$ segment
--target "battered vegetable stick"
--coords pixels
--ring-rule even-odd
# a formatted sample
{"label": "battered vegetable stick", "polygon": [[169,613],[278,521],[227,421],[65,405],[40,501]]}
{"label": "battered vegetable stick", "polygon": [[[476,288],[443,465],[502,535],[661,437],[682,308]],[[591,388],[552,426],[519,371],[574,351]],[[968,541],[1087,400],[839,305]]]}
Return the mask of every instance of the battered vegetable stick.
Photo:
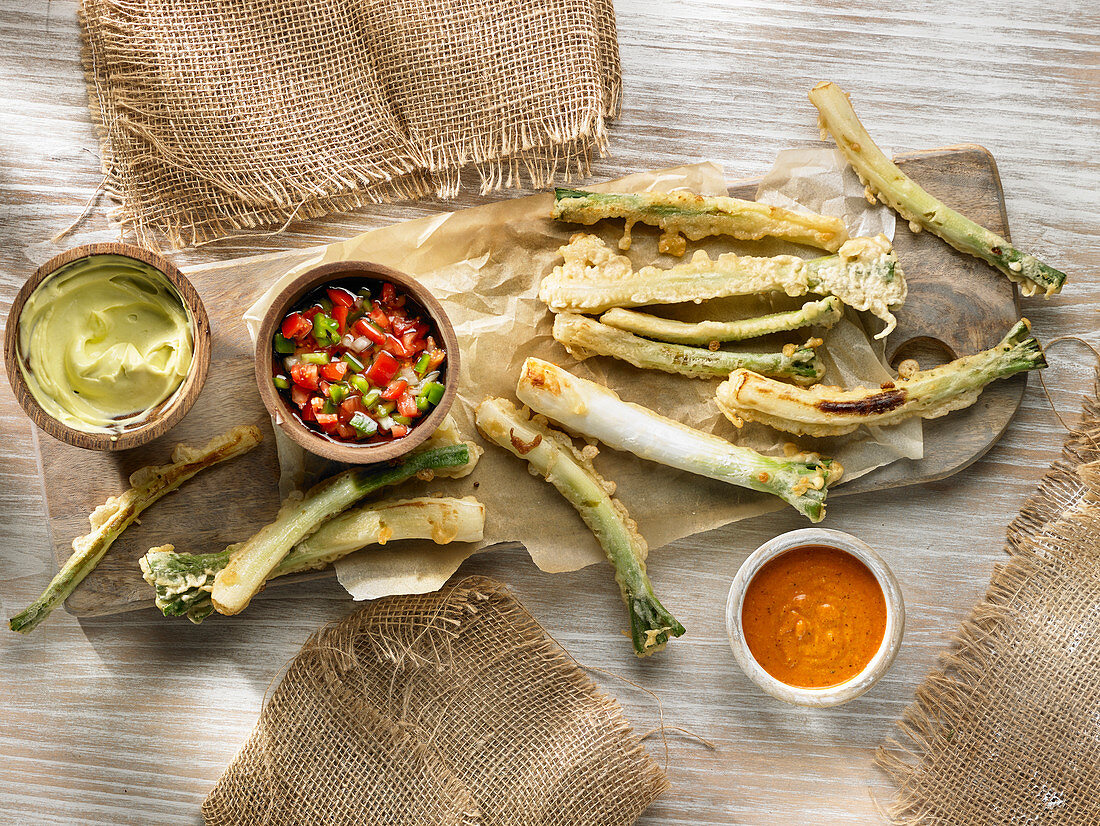
{"label": "battered vegetable stick", "polygon": [[1020,285],[1023,293],[1030,296],[1041,291],[1047,297],[1060,291],[1066,278],[1065,274],[1017,248],[1008,241],[947,206],[910,179],[880,150],[857,117],[846,94],[835,83],[822,82],[815,86],[808,97],[818,109],[820,125],[832,135],[838,147],[872,195],[883,201],[908,221],[913,232],[923,228],[940,237],[955,249],[983,260]]}
{"label": "battered vegetable stick", "polygon": [[527,462],[532,470],[554,486],[577,511],[596,537],[611,563],[630,617],[631,635],[636,655],[646,656],[664,647],[670,637],[680,637],[686,630],[661,604],[654,593],[646,571],[645,560],[648,548],[624,506],[612,496],[615,487],[596,472],[589,455],[577,449],[567,435],[551,428],[539,417],[532,418],[526,410],[517,410],[509,400],[489,398],[477,408],[477,426],[482,435]]}
{"label": "battered vegetable stick", "polygon": [[686,250],[685,236],[693,242],[709,236],[724,235],[743,240],[757,240],[770,236],[835,252],[849,238],[844,224],[839,217],[796,212],[781,207],[724,196],[704,196],[685,191],[621,194],[592,192],[559,188],[555,190],[554,218],[561,221],[591,225],[605,218],[622,218],[626,220],[626,228],[619,248],[629,250],[631,228],[636,221],[658,227],[663,230],[659,243],[660,252],[681,256]]}
{"label": "battered vegetable stick", "polygon": [[808,388],[794,387],[746,370],[737,370],[716,389],[716,400],[724,415],[739,427],[744,420],[759,422],[790,433],[820,437],[844,435],[863,425],[890,425],[915,416],[927,419],[937,418],[975,403],[986,385],[995,380],[1028,370],[1045,368],[1047,364],[1040,345],[1030,334],[1030,323],[1021,318],[997,346],[927,370],[911,373],[881,387],[844,389],[820,385]]}
{"label": "battered vegetable stick", "polygon": [[239,426],[215,438],[202,449],[191,448],[181,444],[174,449],[171,464],[141,468],[129,477],[131,488],[97,508],[89,517],[92,532],[73,540],[73,554],[36,601],[9,621],[10,630],[26,633],[32,630],[72,593],[77,586],[100,562],[114,541],[145,509],[204,469],[246,453],[262,441],[260,430],[253,426]]}

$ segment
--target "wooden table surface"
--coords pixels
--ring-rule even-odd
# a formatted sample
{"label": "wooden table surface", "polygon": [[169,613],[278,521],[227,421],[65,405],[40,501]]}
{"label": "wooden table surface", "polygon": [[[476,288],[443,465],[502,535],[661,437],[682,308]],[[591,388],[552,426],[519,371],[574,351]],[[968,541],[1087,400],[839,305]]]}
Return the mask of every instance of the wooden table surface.
{"label": "wooden table surface", "polygon": [[[817,80],[832,79],[851,91],[872,133],[895,152],[972,141],[990,148],[999,163],[1014,240],[1069,273],[1068,287],[1051,301],[1023,300],[1040,338],[1075,333],[1100,344],[1097,215],[1100,211],[1099,15],[1085,0],[935,0],[890,11],[854,0],[712,0],[671,4],[621,0],[617,4],[624,79],[624,113],[612,132],[612,155],[594,165],[598,178],[707,158],[723,162],[731,179],[763,174],[778,149],[814,142],[818,129],[805,93]],[[640,683],[662,698],[666,724],[687,728],[716,745],[713,751],[674,731],[667,736],[671,791],[643,816],[643,824],[873,823],[891,788],[871,757],[986,584],[1000,556],[1004,529],[1061,445],[1063,433],[1034,381],[1016,418],[997,447],[963,474],[939,483],[835,501],[825,526],[853,532],[878,546],[901,580],[909,611],[904,646],[890,674],[861,700],[832,711],[798,711],[762,695],[736,668],[722,627],[725,594],[736,567],[761,541],[800,524],[793,512],[763,517],[677,543],[651,555],[650,570],[659,591],[691,632],[652,661],[635,662],[620,634],[621,606],[606,567],[557,576],[540,574],[520,550],[485,555],[464,568],[507,580],[539,620],[579,659]],[[246,614],[196,627],[147,611],[80,622],[60,611],[28,638],[0,631],[0,823],[41,824],[198,824],[200,802],[251,729],[272,676],[317,627],[354,607],[334,579],[266,591]],[[78,55],[75,3],[1,0],[0,22],[0,315],[33,268],[60,249],[46,240],[76,219],[102,179]],[[30,426],[3,382],[0,395],[0,610],[5,620],[37,595],[53,574]],[[182,265],[337,239],[392,222],[486,201],[473,195],[458,202],[384,206],[293,227],[283,235],[214,244],[174,257]],[[1069,343],[1056,350],[1047,379],[1059,408],[1075,413],[1092,380],[1086,352]],[[596,673],[642,731],[657,724],[654,699],[618,679]],[[114,238],[100,205],[62,245]],[[663,761],[661,739],[650,744]]]}

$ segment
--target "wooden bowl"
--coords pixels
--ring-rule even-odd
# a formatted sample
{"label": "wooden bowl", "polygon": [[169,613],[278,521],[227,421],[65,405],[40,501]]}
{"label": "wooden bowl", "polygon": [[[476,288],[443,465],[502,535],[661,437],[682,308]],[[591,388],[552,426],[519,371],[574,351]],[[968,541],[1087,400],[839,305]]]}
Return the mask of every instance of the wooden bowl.
{"label": "wooden bowl", "polygon": [[[193,286],[169,260],[150,250],[122,243],[96,243],[81,246],[57,255],[38,268],[16,295],[5,326],[4,343],[6,372],[17,400],[35,424],[54,438],[83,449],[116,451],[133,448],[159,437],[182,419],[196,401],[206,377],[210,359],[211,337],[209,320],[202,301]],[[83,258],[105,254],[119,255],[140,261],[159,271],[178,292],[191,318],[193,339],[193,355],[188,374],[176,392],[154,409],[145,420],[118,433],[90,433],[72,428],[46,413],[28,388],[20,364],[23,358],[19,345],[19,319],[27,300],[37,287],[61,267]]]}
{"label": "wooden bowl", "polygon": [[[410,276],[385,266],[363,261],[349,261],[325,264],[310,270],[290,282],[273,300],[264,317],[258,333],[255,360],[256,377],[261,397],[273,420],[289,438],[306,450],[328,459],[350,464],[371,464],[395,460],[419,446],[435,432],[449,411],[457,395],[460,360],[457,336],[440,303],[424,286]],[[273,383],[273,338],[286,315],[301,298],[312,289],[338,279],[355,277],[391,282],[424,310],[438,332],[447,355],[441,367],[445,391],[443,397],[430,413],[414,425],[406,436],[392,441],[372,444],[356,444],[335,442],[309,428],[301,422]]]}

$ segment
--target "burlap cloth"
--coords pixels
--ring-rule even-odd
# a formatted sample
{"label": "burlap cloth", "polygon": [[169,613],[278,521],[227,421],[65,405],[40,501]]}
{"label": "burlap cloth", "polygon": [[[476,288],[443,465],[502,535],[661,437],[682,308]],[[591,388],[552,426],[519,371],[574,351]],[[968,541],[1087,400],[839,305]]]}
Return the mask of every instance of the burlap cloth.
{"label": "burlap cloth", "polygon": [[889,812],[895,824],[990,826],[1009,824],[1100,824],[1100,403],[1095,396],[1085,404],[1083,421],[1067,440],[1063,452],[1008,530],[1007,548],[1011,560],[997,569],[986,594],[963,626],[956,651],[917,689],[916,700],[899,724],[903,734],[879,751],[879,762],[896,780],[899,792]]}
{"label": "burlap cloth", "polygon": [[175,248],[244,229],[350,209],[369,203],[433,193],[448,198],[458,193],[463,167],[474,166],[484,190],[527,182],[539,189],[560,173],[586,172],[591,151],[606,146],[606,121],[617,113],[621,88],[613,0],[82,0],[83,58],[93,117],[100,129],[107,192],[120,204],[111,215],[141,244],[156,246],[159,232]]}
{"label": "burlap cloth", "polygon": [[254,732],[202,805],[207,825],[375,824],[389,826],[512,824],[519,826],[628,826],[667,786],[667,779],[630,729],[617,702],[600,693],[569,656],[553,642],[499,582],[472,576],[433,594],[384,598],[315,634],[302,648],[264,708]]}

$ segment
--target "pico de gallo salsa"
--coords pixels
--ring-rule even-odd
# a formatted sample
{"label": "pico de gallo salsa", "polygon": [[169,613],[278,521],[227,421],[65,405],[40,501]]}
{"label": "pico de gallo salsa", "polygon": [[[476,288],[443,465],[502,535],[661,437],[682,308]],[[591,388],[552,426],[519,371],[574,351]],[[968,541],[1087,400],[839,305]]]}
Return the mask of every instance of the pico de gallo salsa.
{"label": "pico de gallo salsa", "polygon": [[310,291],[283,320],[273,339],[274,385],[306,426],[338,442],[370,444],[402,438],[442,400],[445,390],[442,368],[447,353],[437,340],[427,315],[390,282],[361,279],[343,279]]}

